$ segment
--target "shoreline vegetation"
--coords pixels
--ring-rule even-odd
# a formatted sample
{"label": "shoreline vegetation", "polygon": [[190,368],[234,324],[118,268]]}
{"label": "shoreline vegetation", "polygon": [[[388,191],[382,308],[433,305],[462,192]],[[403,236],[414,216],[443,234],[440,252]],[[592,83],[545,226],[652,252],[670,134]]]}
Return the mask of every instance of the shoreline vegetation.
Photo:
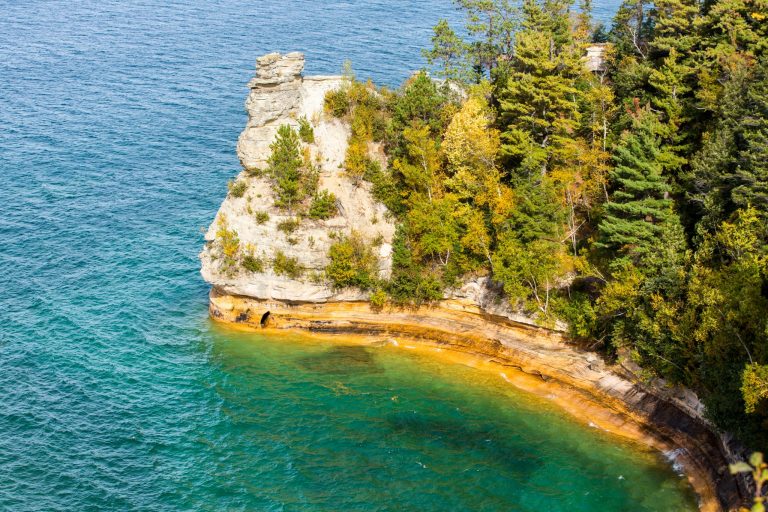
{"label": "shoreline vegetation", "polygon": [[[649,391],[651,383],[664,382],[669,390],[690,388],[704,403],[680,413],[706,427],[695,441],[681,439],[681,446],[700,444],[688,465],[692,474],[706,474],[710,484],[698,484],[707,504],[707,487],[724,507],[738,507],[751,495],[747,480],[730,476],[727,465],[743,458],[746,448],[765,451],[768,446],[768,66],[768,4],[764,1],[625,0],[609,29],[593,23],[589,0],[576,6],[572,0],[456,0],[467,24],[458,30],[443,19],[434,29],[433,48],[423,52],[438,79],[421,70],[395,91],[357,80],[349,64],[341,77],[322,77],[310,95],[302,83],[303,56],[271,54],[260,59],[249,102],[249,124],[237,146],[245,171],[230,187],[230,193],[207,237],[203,274],[213,285],[211,315],[228,318],[215,300],[237,302],[241,295],[272,301],[269,314],[255,321],[246,307],[226,321],[355,333],[351,304],[363,304],[382,320],[364,319],[370,330],[394,311],[435,311],[461,286],[482,280],[511,313],[538,325],[540,335],[567,328],[563,341],[595,352],[614,370],[633,368],[625,381],[659,399],[665,390]],[[305,312],[335,311],[325,330],[318,319],[288,320],[303,307]],[[659,433],[665,428],[653,414],[643,424]],[[249,220],[234,218],[244,203]],[[255,105],[272,107],[274,115],[259,112]]]}

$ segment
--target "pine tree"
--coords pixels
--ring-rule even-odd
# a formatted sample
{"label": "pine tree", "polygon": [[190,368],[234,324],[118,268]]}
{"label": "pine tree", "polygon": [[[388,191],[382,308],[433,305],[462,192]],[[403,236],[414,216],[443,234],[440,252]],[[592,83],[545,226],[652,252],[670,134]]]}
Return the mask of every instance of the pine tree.
{"label": "pine tree", "polygon": [[617,11],[609,35],[609,39],[616,48],[617,61],[627,58],[642,60],[646,60],[648,56],[648,45],[651,38],[652,24],[649,20],[650,0],[625,0]]}
{"label": "pine tree", "polygon": [[579,101],[581,93],[577,86],[577,78],[583,72],[582,49],[570,36],[568,21],[568,3],[547,2],[544,8],[534,0],[526,0],[524,8],[524,29],[516,35],[516,51],[508,78],[498,89],[499,111],[503,141],[501,152],[518,174],[523,176],[544,175],[565,147],[572,141],[580,120]]}
{"label": "pine tree", "polygon": [[685,81],[690,80],[691,71],[689,67],[681,63],[678,52],[673,48],[659,66],[651,71],[649,77],[649,84],[653,89],[649,101],[656,111],[660,112],[662,119],[661,142],[665,149],[666,160],[662,161],[664,173],[676,182],[692,148],[698,141],[699,135],[689,128],[692,120],[692,87]]}
{"label": "pine tree", "polygon": [[467,69],[466,61],[468,48],[467,44],[458,36],[445,19],[441,19],[433,29],[434,33],[432,39],[433,47],[431,51],[423,50],[422,53],[431,67],[438,64],[441,68],[438,72],[439,75],[448,80],[461,81],[467,81],[472,80],[471,71]]}
{"label": "pine tree", "polygon": [[674,50],[682,60],[687,61],[692,54],[700,39],[697,32],[693,28],[699,17],[699,6],[697,0],[655,0],[653,16],[654,20],[653,29],[653,38],[651,42],[651,50],[655,57],[665,57]]}
{"label": "pine tree", "polygon": [[659,158],[661,154],[657,133],[658,123],[655,115],[646,109],[636,112],[632,131],[625,134],[614,153],[615,169],[610,173],[613,191],[609,200],[604,206],[604,215],[598,226],[599,236],[597,246],[637,258],[645,256],[660,242],[659,237],[662,230],[660,225],[673,216],[672,201],[668,196],[671,187],[662,175],[662,170]]}
{"label": "pine tree", "polygon": [[705,16],[700,23],[700,29],[703,37],[702,44],[704,48],[705,64],[727,67],[730,61],[738,54],[746,55],[752,58],[759,58],[765,55],[768,48],[768,3],[764,0],[721,0],[709,1],[704,7]]}
{"label": "pine tree", "polygon": [[303,191],[301,184],[302,173],[301,175],[302,158],[300,152],[300,138],[296,131],[288,125],[281,125],[278,130],[275,141],[269,146],[272,152],[268,160],[268,172],[272,179],[275,186],[277,198],[276,204],[291,210],[294,204],[302,199]]}
{"label": "pine tree", "polygon": [[432,134],[443,133],[446,122],[442,114],[448,99],[444,91],[423,71],[412,76],[404,85],[401,94],[395,97],[391,104],[392,118],[389,130],[389,154],[398,157],[405,155],[407,142],[403,136],[404,130],[412,126],[415,121],[422,126],[427,126]]}
{"label": "pine tree", "polygon": [[743,118],[742,123],[744,134],[745,149],[743,153],[742,163],[736,171],[734,176],[736,185],[732,191],[733,201],[739,207],[753,206],[764,218],[768,220],[768,58],[766,58],[756,74],[755,80],[751,82],[747,94],[748,109],[749,114]]}
{"label": "pine tree", "polygon": [[726,84],[721,98],[717,124],[713,131],[707,135],[702,149],[694,158],[692,176],[693,199],[699,207],[701,214],[698,230],[700,234],[714,231],[720,223],[726,221],[738,209],[751,205],[764,217],[768,219],[768,58],[756,69],[741,67],[735,70],[732,77]]}
{"label": "pine tree", "polygon": [[481,75],[489,75],[500,61],[511,58],[513,54],[515,35],[518,25],[518,11],[516,2],[508,0],[455,0],[459,7],[463,9],[467,17],[465,27],[468,33],[474,39],[468,45],[468,52],[471,67],[478,69]]}

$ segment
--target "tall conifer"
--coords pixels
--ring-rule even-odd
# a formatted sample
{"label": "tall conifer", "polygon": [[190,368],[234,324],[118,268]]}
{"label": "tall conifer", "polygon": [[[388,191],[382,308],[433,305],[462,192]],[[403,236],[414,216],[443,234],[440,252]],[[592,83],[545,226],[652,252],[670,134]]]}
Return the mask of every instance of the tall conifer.
{"label": "tall conifer", "polygon": [[659,237],[662,231],[661,224],[673,217],[672,200],[668,197],[670,186],[662,175],[660,160],[661,153],[657,132],[658,122],[655,115],[646,110],[638,110],[632,130],[624,135],[614,154],[615,167],[611,174],[611,178],[613,191],[609,200],[604,206],[605,213],[598,227],[599,239],[596,245],[623,254],[638,257],[644,256],[660,243]]}

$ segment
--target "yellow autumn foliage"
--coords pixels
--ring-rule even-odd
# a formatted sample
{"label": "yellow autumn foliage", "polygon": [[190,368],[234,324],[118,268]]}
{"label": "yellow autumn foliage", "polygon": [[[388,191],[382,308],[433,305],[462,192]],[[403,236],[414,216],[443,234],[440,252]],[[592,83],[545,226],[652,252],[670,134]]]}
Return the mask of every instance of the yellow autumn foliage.
{"label": "yellow autumn foliage", "polygon": [[448,165],[448,186],[462,198],[474,198],[481,192],[485,176],[496,173],[496,161],[500,145],[500,136],[498,130],[489,127],[491,120],[490,110],[483,99],[476,97],[470,97],[453,117],[446,131],[443,143],[443,149]]}

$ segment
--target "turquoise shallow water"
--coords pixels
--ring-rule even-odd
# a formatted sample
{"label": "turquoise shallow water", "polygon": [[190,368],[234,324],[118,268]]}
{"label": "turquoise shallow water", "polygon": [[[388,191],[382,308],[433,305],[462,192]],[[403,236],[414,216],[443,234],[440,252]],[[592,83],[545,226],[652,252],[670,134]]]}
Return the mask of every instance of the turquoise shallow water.
{"label": "turquoise shallow water", "polygon": [[256,56],[274,49],[308,51],[308,73],[336,73],[345,57],[354,59],[359,75],[394,85],[420,64],[418,54],[438,16],[452,14],[449,0],[341,2],[278,1],[0,1],[0,288],[0,510],[318,510],[691,510],[694,503],[683,482],[661,459],[608,440],[478,373],[459,366],[442,366],[401,351],[266,339],[213,326],[205,313],[207,288],[197,273],[202,227],[209,223],[238,165],[233,146],[245,120],[242,105]]}

